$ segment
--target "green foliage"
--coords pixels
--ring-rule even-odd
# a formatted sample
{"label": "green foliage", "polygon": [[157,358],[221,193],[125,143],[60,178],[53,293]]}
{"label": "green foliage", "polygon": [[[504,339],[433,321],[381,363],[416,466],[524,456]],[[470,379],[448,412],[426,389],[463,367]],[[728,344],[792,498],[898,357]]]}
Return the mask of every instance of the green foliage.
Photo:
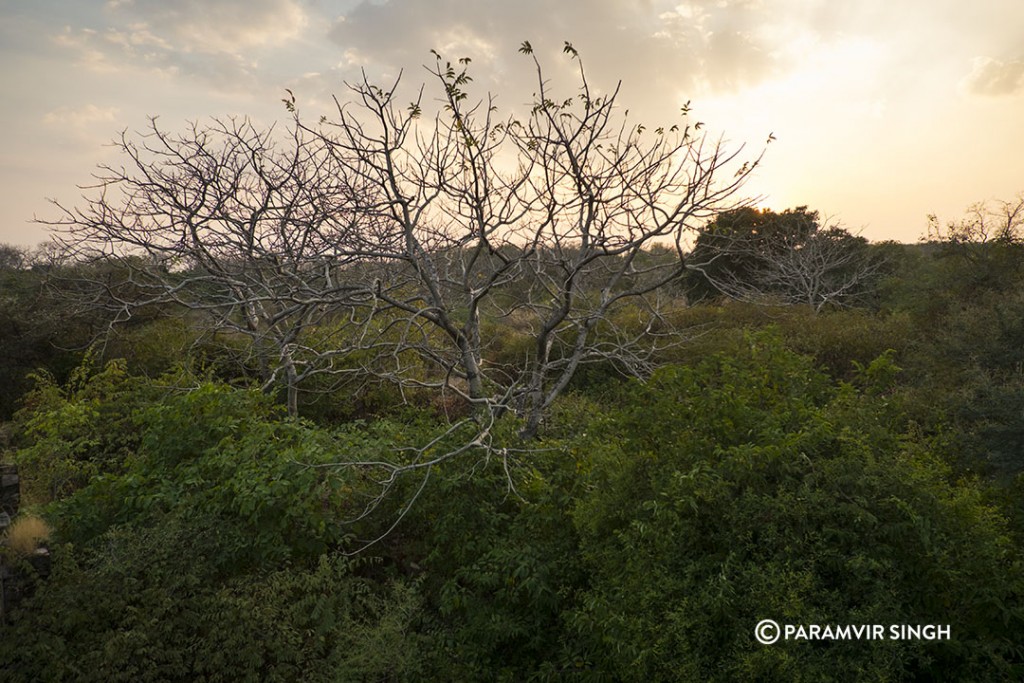
{"label": "green foliage", "polygon": [[[50,339],[62,316],[48,313],[38,329],[31,326],[40,275],[0,263],[0,349],[11,349],[0,406],[13,405],[28,367],[42,365],[10,432],[28,503],[40,503],[55,532],[53,574],[0,630],[0,679],[16,681],[775,680],[1016,680],[1021,678],[1024,515],[1024,354],[1024,319],[1019,244],[958,238],[942,244],[871,247],[885,254],[889,276],[870,309],[813,312],[806,307],[765,307],[735,302],[669,307],[659,324],[694,336],[654,356],[664,367],[645,384],[624,381],[611,361],[584,366],[546,419],[543,441],[524,449],[510,415],[493,425],[494,448],[400,476],[373,514],[352,523],[381,490],[382,468],[335,468],[336,463],[412,457],[467,408],[421,389],[400,393],[362,373],[383,369],[368,351],[334,359],[350,382],[317,375],[303,385],[302,412],[321,424],[287,419],[273,397],[239,387],[260,372],[243,340],[224,338],[197,347],[189,318],[145,317],[108,339],[106,350],[128,358],[104,364],[93,354],[74,372],[57,353],[32,356],[19,339]],[[791,624],[949,623],[954,637],[948,642],[755,643],[752,630],[763,617]],[[481,312],[481,342],[494,378],[517,376],[529,367],[536,326],[511,286]],[[645,332],[644,308],[624,304],[592,330],[598,340]],[[345,345],[346,321],[326,319],[302,331],[302,346],[322,351]],[[800,232],[814,215],[798,208],[790,225],[767,225],[768,212],[737,213],[732,230]],[[201,378],[186,369],[155,379],[187,348],[199,355],[185,364],[215,369]],[[656,250],[638,256],[637,268],[674,257],[676,253]],[[421,454],[432,457],[466,437],[460,431]],[[379,538],[355,560],[337,554]],[[573,340],[568,335],[551,348],[556,359]],[[578,295],[596,297],[596,279]],[[72,330],[76,339],[99,318]],[[430,380],[426,364],[411,372]]]}
{"label": "green foliage", "polygon": [[55,509],[60,536],[75,543],[87,543],[116,524],[151,525],[167,514],[219,520],[220,552],[212,562],[229,573],[243,568],[277,564],[290,559],[314,557],[342,544],[341,522],[354,516],[363,495],[330,464],[365,455],[368,459],[391,445],[383,439],[385,426],[366,431],[356,426],[331,432],[316,429],[304,423],[283,419],[270,398],[253,390],[240,390],[216,384],[205,384],[136,413],[135,422],[144,435],[125,472],[97,475],[87,487]]}
{"label": "green foliage", "polygon": [[100,369],[91,354],[71,375],[66,385],[60,387],[50,374],[44,372],[33,375],[36,387],[25,396],[23,410],[18,414],[17,425],[22,448],[15,453],[15,461],[21,468],[23,492],[29,502],[43,503],[64,498],[83,486],[93,477],[103,472],[118,472],[138,441],[140,434],[130,419],[133,407],[146,393],[140,380],[128,376],[123,361],[112,361]]}
{"label": "green foliage", "polygon": [[54,573],[4,629],[0,644],[0,679],[13,682],[57,681],[137,683],[147,681],[356,681],[412,678],[418,663],[417,639],[406,630],[419,606],[415,585],[405,582],[373,583],[359,577],[360,563],[327,556],[311,563],[276,570],[268,568],[223,580],[213,572],[223,549],[218,520],[168,517],[152,528],[113,528],[89,548],[63,547],[57,555]]}
{"label": "green foliage", "polygon": [[1013,243],[956,241],[929,246],[912,269],[902,273],[902,288],[891,290],[889,305],[903,307],[907,312],[914,338],[900,362],[906,369],[906,404],[920,423],[933,431],[944,430],[956,435],[956,443],[950,451],[959,471],[997,476],[1005,482],[1023,469],[1024,423],[1021,418],[1024,394],[1021,370],[1024,365],[1024,298],[1021,294],[1020,246]]}
{"label": "green foliage", "polygon": [[[1013,634],[1021,626],[1020,557],[1006,533],[1005,521],[987,504],[974,484],[951,486],[925,444],[899,431],[900,421],[879,398],[891,373],[886,360],[861,374],[883,384],[862,394],[847,384],[836,389],[804,359],[783,350],[777,340],[754,335],[744,358],[713,358],[694,368],[667,368],[645,386],[636,386],[629,404],[584,442],[595,458],[589,488],[575,514],[592,583],[574,620],[581,633],[594,633],[593,656],[599,668],[622,680],[748,680],[937,679],[1004,680],[1020,670],[1021,650]],[[788,642],[765,648],[754,641],[753,627],[763,617],[786,623],[951,623],[955,634],[952,642],[838,642],[822,647]]]}
{"label": "green foliage", "polygon": [[172,316],[154,313],[147,317],[110,328],[104,339],[104,357],[109,358],[124,359],[131,374],[155,378],[167,373],[173,373],[181,367],[195,368],[197,373],[236,382],[257,378],[258,373],[247,359],[253,353],[246,346],[244,339],[227,334],[214,334],[204,330],[202,323],[196,315]]}
{"label": "green foliage", "polygon": [[[270,396],[206,382],[186,391],[164,392],[162,398],[129,411],[116,391],[106,409],[119,411],[139,437],[119,468],[94,472],[88,484],[49,507],[60,540],[53,577],[38,586],[37,595],[18,612],[0,647],[0,661],[9,662],[14,680],[161,681],[165,680],[276,681],[382,680],[408,675],[419,666],[416,636],[408,632],[421,603],[415,583],[374,574],[370,557],[355,563],[331,555],[346,543],[346,522],[356,516],[366,499],[362,481],[346,480],[332,464],[352,458],[368,459],[395,446],[386,423],[368,429],[358,425],[331,431],[283,418]],[[55,422],[52,415],[66,416],[68,397],[52,386],[55,399],[37,403],[54,440],[78,435],[82,425],[68,418]],[[125,379],[117,363],[86,379],[71,397],[77,402]]]}
{"label": "green foliage", "polygon": [[805,310],[802,315],[794,315],[797,310],[793,310],[780,318],[778,325],[789,348],[799,353],[811,355],[819,366],[835,379],[848,380],[854,378],[858,367],[869,365],[876,357],[891,351],[903,358],[913,344],[913,330],[909,316],[900,313],[878,314],[862,310],[835,311],[816,316]]}
{"label": "green foliage", "polygon": [[673,363],[694,364],[713,354],[742,355],[746,347],[745,334],[750,331],[772,329],[780,334],[788,349],[813,357],[817,366],[836,379],[849,380],[855,376],[857,365],[866,365],[883,353],[893,349],[902,359],[913,347],[916,341],[912,316],[902,312],[875,313],[860,309],[837,310],[817,315],[806,307],[768,308],[748,303],[729,301],[714,305],[705,304],[676,312],[671,322],[678,328],[691,331],[693,339],[663,354],[661,360]]}
{"label": "green foliage", "polygon": [[510,454],[507,461],[496,456],[484,461],[447,464],[438,474],[417,505],[415,518],[397,534],[403,551],[418,556],[417,570],[423,572],[423,588],[429,610],[422,627],[430,642],[427,663],[433,680],[491,680],[496,681],[565,680],[580,667],[579,646],[562,619],[583,580],[574,530],[569,515],[577,463],[556,449],[526,456]]}

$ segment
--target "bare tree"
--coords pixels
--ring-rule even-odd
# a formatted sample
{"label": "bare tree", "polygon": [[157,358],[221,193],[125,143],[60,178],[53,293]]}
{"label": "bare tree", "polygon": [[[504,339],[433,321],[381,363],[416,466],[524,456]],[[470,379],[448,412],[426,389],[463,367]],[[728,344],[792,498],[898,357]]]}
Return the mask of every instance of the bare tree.
{"label": "bare tree", "polygon": [[874,288],[884,260],[868,252],[866,241],[849,233],[839,226],[817,231],[799,243],[782,245],[772,254],[762,275],[762,280],[768,290],[781,293],[788,302],[806,305],[817,313],[829,306],[839,307],[846,306]]}
{"label": "bare tree", "polygon": [[928,215],[928,240],[939,244],[939,256],[967,266],[959,271],[963,286],[970,290],[1000,290],[1012,286],[1024,266],[1022,255],[1024,248],[1024,193],[1020,193],[1014,199],[982,201],[971,205],[963,218],[942,226],[935,215]]}
{"label": "bare tree", "polygon": [[1020,193],[1013,200],[1000,200],[992,202],[978,202],[970,206],[965,217],[959,221],[949,223],[944,229],[940,224],[937,216],[933,214],[928,216],[928,239],[954,245],[961,244],[982,244],[986,243],[1019,244],[1024,240],[1024,193]]}
{"label": "bare tree", "polygon": [[[348,100],[338,100],[336,114],[313,123],[302,120],[293,97],[285,101],[294,118],[286,136],[256,129],[247,122],[225,121],[172,137],[153,123],[138,143],[124,134],[117,143],[128,162],[124,168],[103,167],[84,208],[65,208],[56,222],[66,247],[80,259],[115,263],[125,278],[89,282],[95,297],[130,316],[141,305],[168,301],[207,318],[212,328],[247,336],[266,369],[268,387],[283,376],[293,414],[302,380],[316,373],[357,372],[412,390],[431,390],[456,397],[468,407],[438,438],[397,458],[345,463],[381,487],[364,514],[374,510],[401,474],[419,472],[425,482],[437,462],[471,450],[508,455],[511,449],[493,446],[493,426],[503,414],[518,415],[522,440],[535,439],[547,411],[585,363],[611,363],[622,372],[643,377],[651,370],[656,351],[681,339],[667,319],[665,287],[687,273],[688,236],[717,213],[745,205],[738,192],[759,161],[688,122],[687,106],[678,124],[649,130],[617,108],[618,87],[602,94],[591,87],[574,48],[567,43],[564,51],[578,68],[579,91],[556,99],[528,42],[521,49],[536,69],[537,93],[524,114],[500,117],[494,97],[471,100],[467,58],[454,65],[439,57],[429,70],[439,96],[436,114],[420,89],[410,104],[401,103],[397,82],[386,90],[364,79],[349,86]],[[513,329],[530,338],[530,350],[520,364],[498,363],[494,350]]]}
{"label": "bare tree", "polygon": [[[555,100],[535,58],[538,91],[527,116],[499,118],[493,97],[469,105],[467,59],[455,66],[438,57],[431,73],[441,87],[443,111],[424,124],[422,99],[401,107],[392,88],[386,91],[366,81],[351,87],[356,103],[338,104],[337,120],[306,129],[317,134],[349,176],[362,180],[361,191],[347,202],[379,230],[373,249],[349,254],[367,265],[360,275],[373,282],[374,309],[360,318],[375,321],[380,334],[364,336],[363,342],[391,361],[385,377],[408,386],[429,386],[459,395],[480,414],[495,415],[511,410],[523,418],[522,437],[536,436],[543,415],[583,363],[611,361],[624,371],[644,375],[653,350],[669,337],[658,292],[685,272],[684,243],[688,233],[717,212],[741,205],[735,195],[759,159],[740,164],[741,148],[733,150],[699,132],[701,123],[649,130],[618,115],[615,90],[603,95],[593,92],[571,44],[564,50],[579,65],[580,89],[573,97]],[[485,321],[512,321],[534,339],[532,351],[520,369],[500,367],[487,356],[503,329],[484,326]],[[629,305],[638,322],[629,327],[617,322],[613,313]],[[675,258],[652,258],[652,247],[669,245]],[[525,42],[521,50],[532,58],[532,48]]]}
{"label": "bare tree", "polygon": [[343,202],[351,195],[350,181],[314,137],[306,136],[297,124],[282,137],[273,130],[259,130],[246,120],[214,121],[206,127],[193,126],[185,134],[173,135],[162,130],[153,118],[148,131],[136,140],[123,133],[115,143],[125,160],[123,167],[101,166],[83,206],[70,208],[57,204],[62,216],[46,223],[58,229],[58,240],[67,256],[92,267],[75,269],[73,288],[88,304],[112,309],[115,322],[126,320],[146,305],[172,303],[200,318],[204,328],[247,337],[247,351],[255,355],[267,387],[281,383],[286,387],[289,412],[296,414],[298,385],[305,377],[329,367],[332,353],[303,347],[303,332],[316,325],[346,297],[359,297],[359,287],[339,278],[346,265],[347,244],[366,227]]}
{"label": "bare tree", "polygon": [[827,307],[841,307],[855,302],[874,287],[885,261],[870,252],[866,240],[854,235],[837,225],[820,227],[817,212],[807,212],[805,206],[779,214],[769,211],[741,210],[738,227],[720,217],[703,232],[690,258],[690,269],[699,274],[704,285],[731,298],[759,303],[771,303],[785,305],[805,305],[817,313]]}

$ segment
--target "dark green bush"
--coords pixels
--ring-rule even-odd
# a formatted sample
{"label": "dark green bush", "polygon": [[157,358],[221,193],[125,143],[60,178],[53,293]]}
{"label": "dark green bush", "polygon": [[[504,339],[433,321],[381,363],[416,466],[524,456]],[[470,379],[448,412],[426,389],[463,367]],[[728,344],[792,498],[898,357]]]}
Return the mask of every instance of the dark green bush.
{"label": "dark green bush", "polygon": [[427,608],[422,627],[429,639],[428,658],[431,681],[486,680],[492,681],[567,680],[579,667],[579,646],[563,619],[584,580],[579,560],[576,536],[569,514],[577,472],[576,461],[556,449],[539,453],[449,463],[440,470],[414,510],[415,514],[397,532],[401,549],[417,558]]}
{"label": "dark green bush", "polygon": [[[197,680],[236,681],[383,680],[414,670],[420,660],[410,627],[420,602],[415,584],[372,571],[370,555],[356,563],[334,556],[354,529],[346,524],[358,514],[373,488],[329,465],[352,458],[369,459],[395,447],[385,423],[367,429],[359,425],[328,431],[282,417],[280,408],[260,392],[207,383],[167,394],[128,413],[136,441],[118,468],[102,467],[85,484],[48,508],[59,538],[54,573],[14,615],[0,645],[0,673],[19,681],[56,680],[134,681]],[[51,442],[73,441],[82,426],[66,416],[76,401],[39,402]],[[115,392],[109,407],[100,397],[86,408],[124,414],[123,397]],[[119,366],[108,366],[111,382]]]}
{"label": "dark green bush", "polygon": [[[867,368],[863,395],[848,384],[837,388],[806,359],[784,350],[776,339],[754,335],[743,357],[717,357],[692,368],[666,368],[646,386],[636,386],[628,404],[583,442],[594,461],[589,487],[575,513],[592,585],[574,619],[579,632],[594,634],[591,653],[598,669],[620,680],[1007,680],[1021,674],[1021,559],[1008,534],[1005,520],[985,502],[977,484],[949,485],[944,468],[921,440],[902,432],[903,420],[886,405],[885,388],[871,389],[871,376],[888,383],[887,359]],[[901,641],[757,644],[753,636],[754,625],[764,617],[795,624],[952,624],[951,642]]]}
{"label": "dark green bush", "polygon": [[38,588],[36,595],[13,614],[11,623],[0,627],[0,679],[13,683],[51,681],[142,683],[146,681],[284,682],[393,680],[415,678],[419,656],[416,636],[407,631],[420,605],[415,585],[408,582],[375,583],[359,577],[360,563],[325,555],[315,562],[238,574],[226,580],[215,572],[224,543],[220,520],[166,517],[148,528],[112,528],[88,548],[63,547],[57,555],[54,574]]}

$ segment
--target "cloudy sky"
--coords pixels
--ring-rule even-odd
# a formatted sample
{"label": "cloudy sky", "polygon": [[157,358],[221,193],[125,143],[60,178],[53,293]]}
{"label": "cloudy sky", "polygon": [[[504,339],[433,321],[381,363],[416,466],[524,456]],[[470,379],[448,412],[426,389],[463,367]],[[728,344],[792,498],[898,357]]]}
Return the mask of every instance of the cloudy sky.
{"label": "cloudy sky", "polygon": [[287,87],[295,92],[302,113],[317,116],[362,68],[374,79],[390,79],[404,69],[403,83],[411,88],[425,79],[430,48],[453,58],[471,56],[476,88],[498,94],[498,105],[511,110],[530,101],[532,66],[516,49],[528,39],[555,80],[568,66],[560,48],[569,40],[580,50],[592,84],[607,90],[622,80],[621,105],[652,126],[675,123],[681,104],[691,100],[693,115],[734,143],[760,149],[771,132],[776,137],[748,191],[773,209],[807,204],[872,239],[917,240],[925,230],[927,213],[951,221],[977,200],[1011,197],[1024,189],[1024,3],[1020,0],[631,0],[0,0],[0,241],[30,245],[45,239],[45,231],[30,219],[56,216],[46,198],[73,204],[96,163],[112,158],[107,142],[122,129],[139,130],[153,114],[171,131],[208,116],[246,115],[266,124],[287,118],[281,101]]}

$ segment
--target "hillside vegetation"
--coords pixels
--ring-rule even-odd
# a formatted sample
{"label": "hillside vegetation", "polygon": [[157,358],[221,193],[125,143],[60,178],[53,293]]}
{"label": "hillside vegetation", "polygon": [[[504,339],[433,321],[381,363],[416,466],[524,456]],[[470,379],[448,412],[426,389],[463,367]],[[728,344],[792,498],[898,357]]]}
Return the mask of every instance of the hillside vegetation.
{"label": "hillside vegetation", "polygon": [[[77,282],[100,278],[87,264],[40,265],[14,259],[2,270],[4,459],[21,467],[23,509],[46,518],[55,568],[0,628],[0,678],[12,681],[330,681],[1013,680],[1024,676],[1024,356],[1024,254],[1016,232],[994,240],[963,232],[965,222],[918,246],[867,243],[831,234],[871,265],[841,297],[806,305],[766,277],[757,260],[777,257],[774,245],[717,260],[725,291],[697,268],[670,284],[660,330],[627,306],[595,331],[597,341],[631,330],[652,352],[641,367],[622,367],[622,356],[583,363],[531,433],[514,409],[481,417],[473,403],[431,384],[431,367],[407,368],[423,387],[391,382],[369,356],[341,356],[331,361],[345,373],[312,377],[297,393],[263,382],[253,339],[211,330],[196,314],[162,302],[111,328],[105,309],[74,306]],[[791,624],[950,624],[950,639],[757,643],[753,628],[763,618]],[[488,370],[495,378],[529,371],[536,330],[520,318],[481,310]],[[327,316],[302,330],[302,345],[326,350],[344,332],[344,319]],[[816,217],[803,208],[769,218]],[[671,251],[652,249],[647,259],[673,258]],[[722,238],[721,220],[705,231]]]}

